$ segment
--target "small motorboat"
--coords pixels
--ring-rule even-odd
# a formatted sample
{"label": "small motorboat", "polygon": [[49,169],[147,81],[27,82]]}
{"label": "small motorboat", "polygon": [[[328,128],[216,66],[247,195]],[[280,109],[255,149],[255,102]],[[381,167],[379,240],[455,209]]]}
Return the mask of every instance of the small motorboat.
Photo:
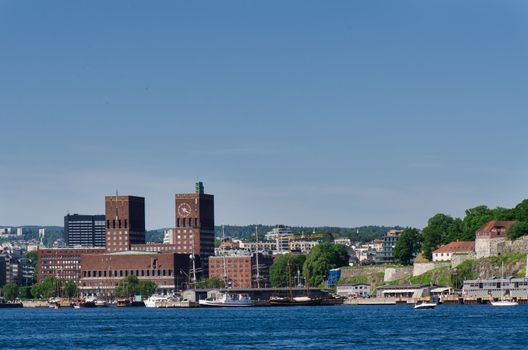
{"label": "small motorboat", "polygon": [[437,302],[429,301],[424,301],[426,300],[419,302],[414,306],[414,309],[433,309],[438,305]]}

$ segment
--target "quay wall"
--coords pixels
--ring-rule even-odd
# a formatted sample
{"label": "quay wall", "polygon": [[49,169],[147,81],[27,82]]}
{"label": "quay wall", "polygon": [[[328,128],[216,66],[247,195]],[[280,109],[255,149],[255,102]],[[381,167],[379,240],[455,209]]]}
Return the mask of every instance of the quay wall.
{"label": "quay wall", "polygon": [[386,267],[384,266],[380,266],[373,265],[371,266],[360,266],[348,268],[341,268],[341,278],[345,279],[348,278],[352,277],[368,275],[378,273],[385,272]]}

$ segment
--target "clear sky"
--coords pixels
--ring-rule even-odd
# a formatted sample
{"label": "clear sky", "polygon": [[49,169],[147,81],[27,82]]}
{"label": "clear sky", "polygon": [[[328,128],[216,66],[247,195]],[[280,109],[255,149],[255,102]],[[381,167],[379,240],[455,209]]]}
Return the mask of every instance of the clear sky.
{"label": "clear sky", "polygon": [[424,226],[428,218],[439,211],[461,217],[464,209],[480,204],[511,207],[528,196],[528,69],[528,1],[373,1],[36,1],[0,0],[0,225],[62,224],[65,213],[104,213],[104,195],[115,193],[145,196],[147,228],[174,226],[174,193],[193,192],[196,179],[204,180],[206,192],[215,195],[217,224],[264,223],[314,226],[329,225],[350,226],[373,224]]}

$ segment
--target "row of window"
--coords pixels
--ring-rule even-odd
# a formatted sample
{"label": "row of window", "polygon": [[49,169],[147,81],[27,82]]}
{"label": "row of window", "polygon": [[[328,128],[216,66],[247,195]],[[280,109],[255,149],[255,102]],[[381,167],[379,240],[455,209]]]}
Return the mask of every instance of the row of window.
{"label": "row of window", "polygon": [[[129,220],[125,219],[122,221],[121,219],[115,220],[107,220],[107,228],[118,228],[122,228],[122,226],[126,229],[128,226],[128,221]],[[117,223],[117,227],[116,226]]]}
{"label": "row of window", "polygon": [[170,269],[157,269],[155,270],[118,270],[108,271],[104,270],[104,271],[99,270],[95,271],[83,271],[82,273],[83,277],[117,277],[136,276],[140,277],[149,276],[172,276],[174,272]]}
{"label": "row of window", "polygon": [[[198,218],[177,218],[176,226],[179,227],[197,227],[198,225]],[[193,222],[194,220],[194,224],[193,226]]]}

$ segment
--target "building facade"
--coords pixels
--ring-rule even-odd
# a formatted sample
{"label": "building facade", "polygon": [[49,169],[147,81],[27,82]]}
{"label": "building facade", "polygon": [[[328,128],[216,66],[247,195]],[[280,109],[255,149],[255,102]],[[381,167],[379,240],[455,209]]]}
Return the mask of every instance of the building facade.
{"label": "building facade", "polygon": [[385,262],[394,260],[393,250],[403,230],[396,230],[394,229],[387,232],[383,237],[382,250],[377,257],[380,262]]}
{"label": "building facade", "polygon": [[371,290],[371,286],[368,284],[348,284],[346,285],[338,285],[336,288],[336,294],[337,294],[344,297],[366,297],[370,296]]}
{"label": "building facade", "polygon": [[209,194],[204,193],[203,183],[197,182],[195,188],[195,193],[179,194],[175,194],[175,209],[176,227],[173,231],[173,237],[172,242],[176,245],[178,253],[199,255],[204,264],[203,271],[207,272],[208,257],[214,255],[215,224],[214,213],[214,196]]}
{"label": "building facade", "polygon": [[494,256],[499,255],[499,245],[506,241],[507,231],[514,223],[514,221],[503,221],[493,220],[484,225],[476,232],[475,249],[476,257],[479,258]]}
{"label": "building facade", "polygon": [[188,282],[186,275],[189,270],[189,256],[184,254],[143,252],[137,251],[126,251],[101,254],[86,254],[81,257],[81,275],[79,289],[83,295],[100,295],[109,296],[113,295],[114,291],[120,280],[128,276],[135,276],[140,280],[150,280],[157,284],[158,292],[166,294],[178,291]]}
{"label": "building facade", "polygon": [[38,249],[38,283],[42,282],[46,277],[53,276],[63,280],[72,281],[76,283],[80,282],[81,270],[81,254],[101,254],[107,251],[103,248],[46,248],[44,249]]}
{"label": "building facade", "polygon": [[513,298],[526,298],[528,294],[528,278],[494,278],[490,279],[465,280],[463,284],[463,295],[468,297],[483,298],[499,298],[503,295]]}
{"label": "building facade", "polygon": [[269,287],[269,268],[272,263],[272,259],[270,256],[259,254],[258,260],[259,270],[257,279],[256,263],[256,254],[241,256],[213,256],[209,257],[209,277],[215,277],[224,280],[224,258],[225,260],[225,272],[229,286],[232,288],[244,288]]}
{"label": "building facade", "polygon": [[113,196],[105,196],[105,203],[106,233],[106,248],[108,252],[119,251],[129,251],[132,244],[145,244],[145,203],[143,197],[127,196],[122,196],[117,195]]}
{"label": "building facade", "polygon": [[105,215],[81,215],[77,214],[69,215],[69,214],[64,217],[64,238],[67,246],[72,247],[76,246],[83,247],[106,247],[106,240]]}
{"label": "building facade", "polygon": [[433,262],[451,261],[453,254],[469,253],[473,253],[475,248],[475,242],[471,241],[455,241],[442,246],[432,252]]}

